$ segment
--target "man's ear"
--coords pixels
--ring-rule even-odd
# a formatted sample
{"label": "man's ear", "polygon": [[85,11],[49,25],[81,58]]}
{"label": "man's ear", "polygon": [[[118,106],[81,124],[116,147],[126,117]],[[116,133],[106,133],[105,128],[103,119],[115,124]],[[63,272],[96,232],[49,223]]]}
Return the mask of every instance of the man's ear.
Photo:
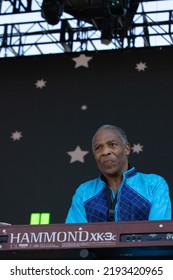
{"label": "man's ear", "polygon": [[126,150],[126,155],[128,156],[130,154],[131,150],[131,145],[128,143],[127,143],[125,148]]}

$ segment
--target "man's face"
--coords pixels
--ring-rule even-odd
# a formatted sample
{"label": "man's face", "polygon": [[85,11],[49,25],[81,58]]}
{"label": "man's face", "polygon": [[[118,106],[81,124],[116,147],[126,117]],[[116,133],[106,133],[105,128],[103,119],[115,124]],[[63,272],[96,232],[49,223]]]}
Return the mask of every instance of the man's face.
{"label": "man's face", "polygon": [[130,145],[128,144],[124,144],[118,131],[108,128],[104,128],[98,131],[97,131],[93,139],[93,149],[94,157],[97,163],[98,167],[105,177],[110,176],[116,176],[120,175],[125,171],[128,169],[128,156],[130,153]]}

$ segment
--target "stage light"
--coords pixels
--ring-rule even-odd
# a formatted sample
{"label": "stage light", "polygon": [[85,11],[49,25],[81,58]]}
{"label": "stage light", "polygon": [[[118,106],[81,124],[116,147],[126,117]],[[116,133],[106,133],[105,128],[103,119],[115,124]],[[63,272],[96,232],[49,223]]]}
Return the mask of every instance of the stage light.
{"label": "stage light", "polygon": [[105,45],[109,45],[112,39],[113,34],[112,33],[113,27],[113,23],[112,19],[108,18],[105,18],[103,22],[103,26],[101,32],[101,43]]}
{"label": "stage light", "polygon": [[64,7],[64,0],[43,0],[42,6],[41,9],[41,14],[44,19],[45,17],[45,19],[48,23],[52,25],[56,25],[60,20],[62,13],[63,15]]}
{"label": "stage light", "polygon": [[108,3],[108,9],[109,9],[111,14],[114,15],[119,15],[117,16],[124,15],[126,12],[126,10],[129,3],[129,0],[109,0]]}
{"label": "stage light", "polygon": [[127,10],[129,7],[130,1],[128,0],[106,0],[104,9],[104,13],[103,24],[101,32],[101,40],[102,44],[109,45],[109,44],[116,33],[116,35],[117,35],[119,31],[123,29],[124,28],[122,19],[125,18],[127,11]]}

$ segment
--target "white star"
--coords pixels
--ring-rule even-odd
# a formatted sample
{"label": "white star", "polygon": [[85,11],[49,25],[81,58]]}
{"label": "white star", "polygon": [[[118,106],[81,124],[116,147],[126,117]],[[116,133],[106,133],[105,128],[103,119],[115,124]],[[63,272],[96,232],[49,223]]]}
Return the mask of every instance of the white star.
{"label": "white star", "polygon": [[37,80],[36,84],[35,82],[36,88],[40,88],[41,89],[46,86],[46,81],[42,79],[41,80]]}
{"label": "white star", "polygon": [[74,60],[76,62],[75,67],[76,68],[83,66],[84,67],[88,68],[88,62],[94,57],[90,57],[83,54],[80,54],[78,57],[74,58],[71,59]]}
{"label": "white star", "polygon": [[145,71],[145,68],[147,68],[146,63],[140,62],[141,63],[137,63],[135,69],[137,69],[139,71]]}
{"label": "white star", "polygon": [[88,151],[82,151],[80,147],[81,146],[77,146],[75,150],[73,151],[67,152],[67,154],[71,156],[70,164],[71,163],[72,163],[76,161],[79,161],[83,163],[84,161],[84,157],[87,153],[88,155]]}
{"label": "white star", "polygon": [[139,143],[137,144],[133,144],[132,151],[133,149],[133,153],[137,153],[138,154],[143,151],[143,146]]}
{"label": "white star", "polygon": [[83,110],[87,110],[87,105],[82,105],[81,108]]}
{"label": "white star", "polygon": [[14,141],[18,140],[19,142],[20,138],[22,138],[23,137],[21,132],[17,131],[16,131],[12,133],[11,137],[13,140]]}

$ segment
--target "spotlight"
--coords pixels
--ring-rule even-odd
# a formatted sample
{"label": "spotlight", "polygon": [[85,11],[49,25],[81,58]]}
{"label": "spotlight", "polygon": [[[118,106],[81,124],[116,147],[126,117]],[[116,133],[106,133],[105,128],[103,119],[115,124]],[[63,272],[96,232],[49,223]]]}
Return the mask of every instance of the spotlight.
{"label": "spotlight", "polygon": [[110,45],[109,44],[113,37],[123,30],[124,26],[123,27],[124,22],[123,19],[125,18],[128,7],[129,9],[130,0],[107,0],[105,1],[104,12],[103,23],[101,33],[101,40],[102,44]]}
{"label": "spotlight", "polygon": [[128,0],[108,0],[108,8],[111,14],[112,15],[116,15],[121,16],[125,15],[127,7],[128,7],[130,1]]}
{"label": "spotlight", "polygon": [[113,33],[112,35],[113,29],[113,22],[111,18],[104,18],[103,23],[103,25],[101,33],[101,43],[105,45],[109,45],[112,39]]}
{"label": "spotlight", "polygon": [[56,25],[60,20],[61,15],[63,14],[64,8],[64,0],[43,0],[42,6],[41,9],[41,15],[48,23],[52,25]]}

